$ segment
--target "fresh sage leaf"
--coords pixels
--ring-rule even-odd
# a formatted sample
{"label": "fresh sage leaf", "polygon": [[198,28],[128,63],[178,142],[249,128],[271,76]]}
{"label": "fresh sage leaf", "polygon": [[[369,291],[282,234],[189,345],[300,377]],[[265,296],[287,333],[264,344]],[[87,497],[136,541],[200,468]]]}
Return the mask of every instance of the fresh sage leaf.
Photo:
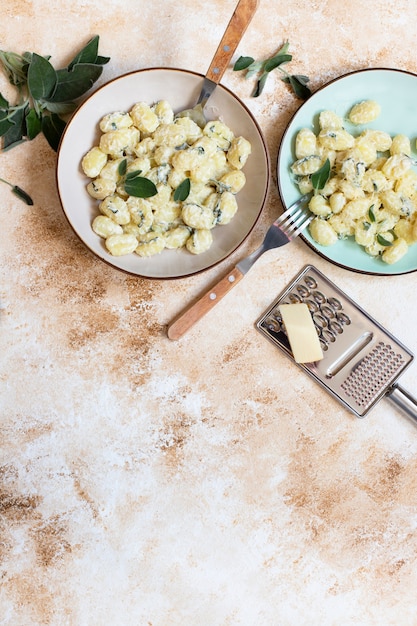
{"label": "fresh sage leaf", "polygon": [[27,113],[25,118],[26,126],[26,133],[29,140],[33,139],[41,132],[42,128],[42,124],[41,119],[32,107]]}
{"label": "fresh sage leaf", "polygon": [[189,178],[185,178],[175,190],[173,197],[174,201],[178,202],[182,202],[186,200],[190,192],[191,184],[190,180]]}
{"label": "fresh sage leaf", "polygon": [[252,95],[254,97],[259,97],[263,91],[268,77],[268,73],[265,73],[260,76],[259,80],[258,80]]}
{"label": "fresh sage leaf", "polygon": [[292,60],[292,55],[284,54],[279,54],[267,60],[264,65],[264,71],[266,72],[270,72],[275,69],[281,65],[285,63],[287,63]]}
{"label": "fresh sage leaf", "polygon": [[368,216],[371,223],[374,223],[376,220],[375,214],[373,210],[374,208],[374,204],[372,204],[369,209],[368,212]]}
{"label": "fresh sage leaf", "polygon": [[108,63],[110,59],[109,57],[98,56],[99,35],[96,35],[81,49],[68,65],[68,71],[78,64],[95,64],[102,65]]}
{"label": "fresh sage leaf", "polygon": [[35,53],[33,53],[31,61],[28,68],[27,81],[29,91],[33,99],[36,100],[47,99],[54,91],[57,81],[57,73],[49,61],[43,57]]}
{"label": "fresh sage leaf", "polygon": [[66,124],[57,114],[53,113],[47,116],[43,116],[42,121],[42,131],[48,143],[53,150],[57,151],[59,146],[60,140],[64,130]]}
{"label": "fresh sage leaf", "polygon": [[288,78],[288,82],[289,82],[296,96],[303,100],[307,100],[311,96],[311,92],[309,88],[302,82],[299,79],[296,75],[290,75]]}
{"label": "fresh sage leaf", "polygon": [[317,191],[322,190],[325,186],[330,177],[331,167],[329,159],[326,160],[320,169],[311,175],[311,181],[313,188]]}
{"label": "fresh sage leaf", "polygon": [[102,66],[97,66],[93,64],[79,64],[72,67],[71,70],[63,69],[56,71],[57,79],[56,88],[51,96],[43,99],[48,102],[65,102],[74,100],[78,98],[91,88],[94,83],[100,76],[103,70]]}
{"label": "fresh sage leaf", "polygon": [[25,60],[22,56],[12,52],[1,51],[0,52],[0,62],[9,81],[14,86],[18,87],[26,83],[27,77],[27,64]]}
{"label": "fresh sage leaf", "polygon": [[51,102],[49,101],[45,103],[45,107],[49,112],[58,114],[59,115],[67,115],[73,112],[77,108],[77,104],[73,101],[67,102]]}
{"label": "fresh sage leaf", "polygon": [[9,115],[7,111],[0,111],[0,136],[3,136],[13,125],[13,121],[10,120]]}
{"label": "fresh sage leaf", "polygon": [[[128,172],[125,177],[125,180],[131,181],[139,177],[142,172],[141,170],[133,170],[135,171]],[[127,164],[127,160],[125,160],[126,162]]]}
{"label": "fresh sage leaf", "polygon": [[307,85],[309,78],[304,75],[290,75],[282,66],[292,60],[293,56],[288,53],[289,47],[289,43],[287,40],[280,48],[277,53],[264,61],[254,61],[252,57],[239,57],[233,68],[235,70],[246,70],[246,79],[251,78],[258,75],[257,82],[252,94],[253,97],[258,97],[264,89],[268,74],[275,69],[279,70],[283,75],[280,79],[289,84],[296,96],[306,101],[311,96],[311,92]]}
{"label": "fresh sage leaf", "polygon": [[65,117],[73,112],[77,105],[75,101],[91,88],[93,84],[102,74],[103,66],[111,58],[98,55],[99,36],[95,36],[77,54],[67,68],[56,70],[50,62],[50,56],[42,56],[33,52],[25,52],[21,55],[0,50],[0,68],[4,71],[10,82],[18,91],[18,104],[13,105],[0,93],[0,134],[3,152],[28,139],[33,139],[42,131],[53,150],[57,149],[64,128],[66,124]]}
{"label": "fresh sage leaf", "polygon": [[392,246],[392,242],[383,237],[382,235],[378,234],[376,238],[378,243],[382,246],[387,247],[388,247]]}
{"label": "fresh sage leaf", "polygon": [[85,63],[94,64],[97,58],[98,53],[98,49],[99,37],[95,36],[80,50],[68,65],[68,70],[70,70],[76,65],[81,63]]}
{"label": "fresh sage leaf", "polygon": [[310,83],[310,78],[304,75],[296,74],[298,75],[292,75],[294,79],[295,79],[302,85],[306,86],[309,81]]}
{"label": "fresh sage leaf", "polygon": [[12,188],[12,192],[22,200],[28,205],[30,205],[30,206],[34,204],[32,199],[23,189],[16,185],[15,184]]}
{"label": "fresh sage leaf", "polygon": [[6,184],[10,187],[11,187],[13,193],[21,199],[27,204],[29,205],[33,205],[33,201],[31,197],[20,187],[18,185],[14,185],[8,181],[2,178],[0,178],[0,182],[2,182]]}
{"label": "fresh sage leaf", "polygon": [[119,163],[117,171],[119,176],[123,176],[126,174],[127,166],[127,159],[124,159]]}
{"label": "fresh sage leaf", "polygon": [[14,111],[13,115],[9,118],[12,124],[7,131],[3,135],[3,151],[9,150],[14,147],[25,141],[24,137],[25,133],[25,109],[22,107]]}
{"label": "fresh sage leaf", "polygon": [[233,67],[233,71],[240,71],[246,69],[253,63],[254,63],[254,59],[252,57],[246,56],[240,56],[235,63]]}
{"label": "fresh sage leaf", "polygon": [[125,192],[129,195],[136,197],[145,198],[151,197],[157,194],[158,190],[153,182],[145,177],[139,176],[138,176],[125,180],[124,186]]}

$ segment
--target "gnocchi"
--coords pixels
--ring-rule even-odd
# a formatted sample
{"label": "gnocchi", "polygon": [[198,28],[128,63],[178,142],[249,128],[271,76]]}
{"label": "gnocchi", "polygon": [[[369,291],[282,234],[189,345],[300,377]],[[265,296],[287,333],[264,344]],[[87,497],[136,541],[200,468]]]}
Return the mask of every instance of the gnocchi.
{"label": "gnocchi", "polygon": [[[193,254],[200,254],[209,249],[213,241],[212,231],[215,227],[229,224],[238,210],[237,195],[245,185],[246,179],[243,169],[251,153],[251,144],[245,137],[237,136],[222,120],[206,121],[200,125],[190,118],[175,114],[167,101],[162,100],[152,104],[137,101],[129,111],[110,112],[99,120],[100,136],[98,142],[81,159],[81,168],[86,177],[91,179],[86,188],[89,195],[96,200],[99,214],[92,221],[92,230],[104,240],[105,247],[112,255],[119,256],[135,253],[142,258],[161,253],[164,249],[184,249]],[[149,193],[138,191],[127,184],[139,176]]]}
{"label": "gnocchi", "polygon": [[[302,194],[312,192],[309,208],[315,216],[308,228],[312,237],[321,246],[333,246],[338,240],[350,237],[370,255],[388,264],[396,263],[408,252],[409,246],[417,242],[417,173],[413,169],[411,141],[405,134],[391,135],[385,131],[370,129],[359,129],[357,134],[348,132],[343,126],[343,120],[334,111],[323,111],[319,113],[317,133],[307,128],[300,129],[295,138],[295,159],[291,166],[291,172]],[[381,109],[377,102],[369,100],[357,103],[349,110],[347,118],[350,123],[356,125],[366,124],[377,119]],[[330,174],[326,183],[320,188],[314,188],[312,176],[325,164],[327,158],[330,164]]]}

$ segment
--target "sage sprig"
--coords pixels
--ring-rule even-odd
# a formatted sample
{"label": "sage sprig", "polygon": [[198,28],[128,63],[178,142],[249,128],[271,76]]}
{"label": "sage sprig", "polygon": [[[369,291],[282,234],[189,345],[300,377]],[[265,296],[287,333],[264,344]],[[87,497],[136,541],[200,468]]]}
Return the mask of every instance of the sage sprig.
{"label": "sage sprig", "polygon": [[246,71],[246,79],[250,79],[256,76],[256,84],[252,96],[256,97],[260,96],[265,86],[268,76],[273,70],[277,69],[282,73],[281,80],[289,84],[296,96],[301,99],[306,100],[311,96],[311,92],[307,85],[310,79],[306,76],[297,74],[291,74],[282,67],[292,60],[292,55],[288,53],[290,43],[286,41],[276,54],[263,61],[257,61],[249,56],[240,56],[233,66],[233,71]]}
{"label": "sage sprig", "polygon": [[0,133],[3,151],[9,150],[25,141],[33,139],[42,132],[52,149],[56,151],[66,124],[66,116],[75,110],[77,104],[77,100],[89,90],[102,74],[103,67],[111,58],[98,55],[99,36],[95,36],[80,50],[66,67],[56,70],[51,63],[49,56],[42,56],[34,52],[26,52],[21,55],[11,52],[0,50],[0,67],[6,75],[9,81],[17,90],[17,102],[12,104],[0,93]]}
{"label": "sage sprig", "polygon": [[2,178],[0,178],[0,182],[4,183],[11,187],[12,192],[24,202],[28,205],[32,206],[34,204],[32,199],[27,192],[24,191],[20,186],[16,185],[13,184],[6,180]]}

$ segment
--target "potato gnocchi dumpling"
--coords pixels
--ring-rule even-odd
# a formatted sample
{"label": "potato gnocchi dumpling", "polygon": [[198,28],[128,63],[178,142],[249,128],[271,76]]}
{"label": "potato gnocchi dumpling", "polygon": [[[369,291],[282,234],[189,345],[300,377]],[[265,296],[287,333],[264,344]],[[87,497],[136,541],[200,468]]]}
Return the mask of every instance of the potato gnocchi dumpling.
{"label": "potato gnocchi dumpling", "polygon": [[[309,128],[301,128],[295,137],[294,160],[290,170],[302,194],[312,192],[309,208],[315,216],[308,228],[312,237],[321,246],[333,246],[338,240],[350,237],[370,255],[388,264],[396,263],[407,253],[409,246],[417,242],[417,172],[413,169],[412,144],[409,137],[403,134],[391,135],[385,131],[373,129],[359,129],[357,134],[348,132],[344,127],[344,120],[333,111],[326,110],[319,112],[317,133]],[[377,101],[367,100],[355,104],[348,113],[347,120],[352,124],[358,125],[367,124],[377,119],[381,109]],[[330,164],[330,177],[321,189],[314,188],[312,176],[325,164],[327,158]]]}
{"label": "potato gnocchi dumpling", "polygon": [[[137,101],[129,111],[110,112],[99,121],[100,136],[98,142],[81,159],[81,169],[90,180],[87,186],[87,193],[98,202],[98,214],[92,222],[92,230],[103,239],[107,250],[113,255],[118,256],[135,253],[142,257],[149,257],[168,249],[184,248],[193,254],[200,254],[209,249],[213,241],[212,231],[218,226],[229,224],[238,209],[237,195],[245,185],[246,179],[243,169],[251,153],[251,144],[246,138],[234,135],[233,130],[220,120],[205,122],[200,126],[191,117],[175,116],[169,102],[162,100],[152,104]],[[127,184],[136,177],[147,180],[152,189],[151,193],[138,193]]]}

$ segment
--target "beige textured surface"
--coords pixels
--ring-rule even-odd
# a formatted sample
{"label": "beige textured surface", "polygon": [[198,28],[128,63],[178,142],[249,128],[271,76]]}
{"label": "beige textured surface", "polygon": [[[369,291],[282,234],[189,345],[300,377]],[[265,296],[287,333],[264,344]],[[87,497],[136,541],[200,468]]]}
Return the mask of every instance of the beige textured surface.
{"label": "beige textured surface", "polygon": [[[81,245],[63,217],[55,188],[55,156],[41,138],[0,156],[0,175],[29,190],[36,202],[28,208],[1,186],[0,624],[10,626],[52,625],[57,626],[416,626],[417,428],[384,400],[363,421],[354,418],[256,332],[253,323],[302,266],[312,261],[417,354],[414,317],[417,306],[416,274],[379,279],[344,271],[313,255],[301,240],[264,256],[227,298],[177,344],[167,340],[164,326],[194,297],[261,241],[263,232],[279,208],[274,176],[269,202],[254,232],[232,259],[200,276],[169,282],[148,281],[127,276],[100,263]],[[64,64],[92,34],[100,34],[100,54],[112,56],[101,82],[130,70],[152,66],[182,67],[204,73],[236,3],[232,0],[198,0],[138,2],[76,0],[64,2],[6,0],[2,5],[2,49],[50,54],[55,65]],[[416,71],[415,4],[406,0],[317,2],[260,0],[259,9],[236,54],[270,55],[288,37],[294,57],[291,70],[310,75],[312,89],[351,69],[380,66]],[[276,75],[260,99],[250,99],[251,84],[229,71],[222,80],[250,107],[264,131],[274,164],[284,126],[300,105]],[[416,364],[401,378],[405,387],[416,392]],[[8,91],[2,76],[0,91]]]}

